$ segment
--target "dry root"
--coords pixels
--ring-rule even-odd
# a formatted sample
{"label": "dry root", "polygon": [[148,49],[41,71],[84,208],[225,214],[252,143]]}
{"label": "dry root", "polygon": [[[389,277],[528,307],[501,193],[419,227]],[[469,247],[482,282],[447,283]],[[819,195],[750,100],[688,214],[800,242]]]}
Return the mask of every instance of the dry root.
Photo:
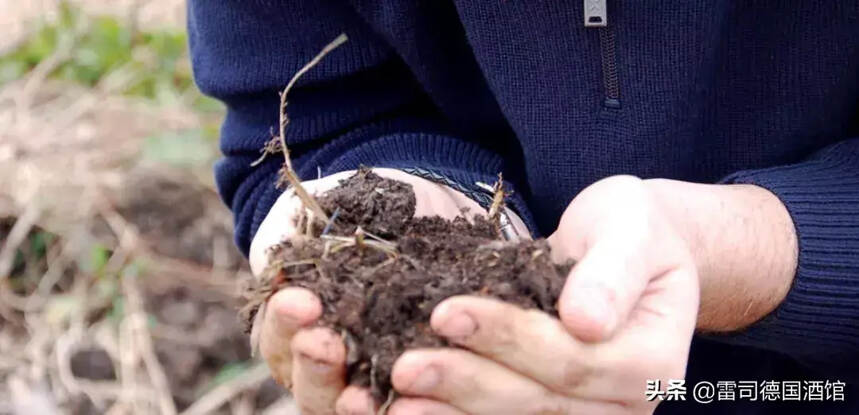
{"label": "dry root", "polygon": [[[258,164],[266,154],[278,149],[283,153],[284,163],[279,173],[280,174],[278,185],[282,186],[288,184],[292,187],[304,206],[312,212],[316,218],[327,224],[329,220],[328,216],[321,208],[315,199],[306,191],[292,165],[289,149],[286,142],[285,133],[289,120],[286,110],[288,103],[287,97],[289,92],[298,80],[302,76],[316,65],[330,52],[348,40],[346,34],[341,34],[326,46],[309,62],[300,69],[291,79],[280,95],[279,118],[279,135],[265,144],[262,158],[254,163]],[[273,143],[275,138],[279,141],[279,145]]]}

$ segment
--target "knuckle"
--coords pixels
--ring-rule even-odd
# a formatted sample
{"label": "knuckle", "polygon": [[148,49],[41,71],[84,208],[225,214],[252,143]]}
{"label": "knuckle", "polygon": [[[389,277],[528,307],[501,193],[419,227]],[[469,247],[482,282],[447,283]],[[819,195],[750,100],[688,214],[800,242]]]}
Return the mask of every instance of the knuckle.
{"label": "knuckle", "polygon": [[561,366],[560,389],[566,393],[572,393],[581,387],[588,379],[592,377],[595,371],[595,367],[585,359],[570,358]]}
{"label": "knuckle", "polygon": [[491,345],[493,349],[498,352],[506,352],[516,348],[520,345],[521,338],[516,334],[521,330],[517,328],[517,324],[511,321],[503,321],[494,327],[493,333],[491,333]]}
{"label": "knuckle", "polygon": [[478,322],[476,332],[468,340],[469,343],[479,343],[487,348],[489,352],[503,352],[515,347],[519,342],[519,338],[520,332],[518,319],[504,318],[500,318],[496,315],[485,316]]}
{"label": "knuckle", "polygon": [[450,350],[449,353],[445,353],[438,356],[439,358],[431,365],[437,372],[439,376],[439,380],[432,389],[436,393],[441,393],[453,400],[466,399],[470,399],[470,396],[480,395],[485,393],[484,384],[480,381],[481,377],[479,373],[467,363],[470,357],[470,352],[455,350]]}
{"label": "knuckle", "polygon": [[600,195],[599,199],[634,200],[640,200],[646,197],[647,190],[643,180],[635,176],[627,175],[615,175],[600,180],[587,187],[583,192],[586,195],[591,196],[596,193]]}

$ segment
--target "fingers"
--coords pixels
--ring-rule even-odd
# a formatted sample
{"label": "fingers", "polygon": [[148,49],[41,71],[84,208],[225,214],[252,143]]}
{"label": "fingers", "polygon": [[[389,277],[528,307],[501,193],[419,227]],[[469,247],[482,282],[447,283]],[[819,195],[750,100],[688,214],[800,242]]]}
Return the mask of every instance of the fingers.
{"label": "fingers", "polygon": [[571,333],[580,339],[592,342],[605,340],[615,333],[620,325],[625,323],[650,281],[692,261],[686,246],[666,220],[654,210],[652,196],[639,179],[628,177],[614,177],[594,184],[577,196],[565,213],[558,231],[550,240],[553,250],[573,252],[581,259],[571,271],[559,299],[559,312],[561,320]]}
{"label": "fingers", "polygon": [[260,340],[260,353],[269,365],[274,379],[287,388],[292,385],[292,356],[290,344],[294,335],[300,328],[305,327],[315,322],[321,314],[322,308],[318,298],[310,292],[301,288],[286,288],[273,295],[266,308]]}
{"label": "fingers", "polygon": [[[287,387],[291,386],[293,395],[304,415],[335,414],[335,405],[345,386],[345,347],[337,334],[326,328],[304,328],[314,323],[320,317],[322,309],[318,298],[309,291],[299,288],[286,288],[275,294],[269,301],[268,310],[263,323],[263,330],[260,342],[260,351],[270,367],[275,380]],[[342,407],[351,410],[362,406],[371,408],[372,402],[368,395],[363,401],[358,390],[344,396]],[[363,413],[351,411],[346,413]]]}
{"label": "fingers", "polygon": [[368,389],[354,386],[347,386],[337,400],[335,406],[337,415],[375,415],[377,411],[377,406]]}
{"label": "fingers", "polygon": [[572,269],[562,290],[558,307],[561,320],[573,335],[582,340],[592,342],[606,340],[624,322],[652,276],[665,270],[652,268],[649,258],[643,258],[650,253],[642,249],[633,242],[611,238],[607,238],[599,241],[590,248],[582,259]]}
{"label": "fingers", "polygon": [[[496,414],[568,413],[569,401],[548,391],[537,383],[515,372],[489,360],[463,350],[453,349],[426,349],[406,352],[395,362],[391,379],[396,390],[405,395],[427,398],[444,402],[462,411],[473,415]],[[492,397],[492,399],[478,399],[474,397]]]}
{"label": "fingers", "polygon": [[294,358],[293,379],[292,393],[303,415],[322,415],[335,414],[335,405],[339,396],[345,387],[345,361],[346,351],[342,341],[338,335],[329,329],[320,327],[300,330],[294,337],[291,343]]}
{"label": "fingers", "polygon": [[[689,298],[694,296],[671,293],[678,299],[664,301],[635,316],[633,327],[620,333],[605,343],[581,343],[570,335],[560,321],[540,311],[523,309],[501,301],[481,297],[459,296],[448,299],[437,306],[431,317],[431,325],[435,331],[453,343],[462,346],[529,378],[562,395],[609,401],[627,400],[633,402],[639,400],[643,383],[655,374],[671,374],[676,378],[683,378],[689,342],[671,342],[670,339],[689,337],[694,329],[694,314],[679,312],[672,307],[688,307]],[[689,279],[684,277],[669,275],[668,278]]]}
{"label": "fingers", "polygon": [[394,402],[388,410],[387,415],[466,415],[466,413],[450,405],[429,399],[415,398],[400,398]]}
{"label": "fingers", "polygon": [[642,389],[648,379],[662,379],[663,383],[670,379],[681,379],[685,376],[690,346],[690,340],[694,332],[696,316],[693,310],[697,309],[697,298],[689,284],[697,280],[684,274],[689,272],[685,267],[665,274],[654,282],[631,317],[629,326],[605,343],[593,344],[596,351],[593,364],[607,369],[599,371],[600,376],[593,376],[576,391],[578,396],[600,397],[609,391],[613,398],[647,406],[642,399]]}
{"label": "fingers", "polygon": [[561,394],[575,395],[591,377],[597,376],[592,346],[576,341],[558,320],[545,313],[535,310],[524,310],[514,305],[493,299],[465,296],[458,296],[447,299],[437,306],[431,317],[431,326],[438,333],[454,343],[465,347],[530,378]]}
{"label": "fingers", "polygon": [[[670,236],[671,231],[665,224],[654,224],[651,230],[607,231],[593,243],[584,256],[571,270],[561,294],[558,307],[561,320],[574,336],[585,341],[603,341],[612,336],[621,325],[627,324],[633,309],[638,309],[643,298],[653,295],[657,286],[654,282],[677,270],[687,270],[681,277],[689,277],[688,272],[694,272],[695,264],[680,238]],[[686,300],[698,300],[692,291],[684,289],[684,293],[689,296]],[[683,282],[685,287],[697,280],[697,276],[692,274],[692,281]],[[688,314],[688,309],[677,309],[678,313]]]}

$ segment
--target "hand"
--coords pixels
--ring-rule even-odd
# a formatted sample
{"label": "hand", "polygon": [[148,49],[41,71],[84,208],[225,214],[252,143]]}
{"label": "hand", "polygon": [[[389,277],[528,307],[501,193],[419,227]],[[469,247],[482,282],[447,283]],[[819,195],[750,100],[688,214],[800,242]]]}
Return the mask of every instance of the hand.
{"label": "hand", "polygon": [[[259,344],[261,354],[268,364],[275,379],[281,384],[292,389],[292,393],[304,415],[325,414],[339,413],[375,413],[374,404],[366,388],[346,387],[344,380],[346,351],[339,335],[326,328],[312,327],[322,312],[322,306],[316,295],[302,288],[285,288],[270,298],[262,325]],[[449,188],[393,169],[373,169],[379,175],[411,184],[416,194],[416,216],[437,215],[451,219],[461,214],[464,207],[474,214],[484,211],[475,202],[460,193]],[[278,199],[256,234],[250,249],[250,265],[256,275],[266,268],[266,249],[296,234],[294,222],[301,204],[291,191],[287,191]],[[336,174],[317,180],[303,182],[309,193],[320,194],[337,186],[341,180],[355,173],[351,171]],[[511,214],[511,219],[520,230],[526,229],[518,218]]]}
{"label": "hand", "polygon": [[[796,262],[796,239],[789,216],[777,198],[765,190],[754,186],[702,185],[664,180],[646,181],[620,175],[595,183],[576,197],[564,213],[557,231],[548,239],[558,260],[572,257],[579,261],[571,272],[559,300],[560,321],[536,310],[524,310],[498,301],[472,297],[454,297],[438,305],[430,321],[435,331],[469,350],[445,349],[409,351],[396,362],[392,376],[393,385],[406,396],[393,403],[391,415],[422,413],[447,414],[650,414],[658,403],[644,400],[647,379],[683,379],[699,306],[699,281],[703,298],[700,316],[707,316],[702,327],[730,330],[744,327],[769,312],[785,297]],[[724,303],[746,302],[747,307],[724,310]]]}
{"label": "hand", "polygon": [[499,301],[473,297],[457,297],[446,300],[435,309],[430,324],[440,334],[470,351],[450,349],[409,351],[396,362],[391,378],[396,389],[410,397],[398,400],[391,408],[391,415],[422,413],[461,414],[651,414],[657,403],[643,399],[647,379],[683,379],[698,308],[698,279],[694,259],[687,243],[673,227],[641,180],[629,177],[617,177],[598,182],[582,192],[565,211],[557,231],[549,239],[556,259],[576,258],[578,262],[569,275],[559,302],[561,321],[537,310],[525,310]]}

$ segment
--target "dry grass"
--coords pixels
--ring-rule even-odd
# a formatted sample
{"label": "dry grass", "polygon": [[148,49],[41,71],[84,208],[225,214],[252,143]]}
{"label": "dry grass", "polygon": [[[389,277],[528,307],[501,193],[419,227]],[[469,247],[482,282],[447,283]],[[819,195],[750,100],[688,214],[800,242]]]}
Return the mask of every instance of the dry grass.
{"label": "dry grass", "polygon": [[[213,192],[209,165],[177,166],[147,159],[141,155],[147,137],[168,132],[183,132],[212,122],[210,114],[203,114],[181,99],[167,106],[119,93],[134,75],[120,67],[111,72],[93,88],[55,81],[46,76],[74,50],[61,48],[20,80],[0,86],[0,217],[10,226],[0,227],[0,414],[64,414],[69,413],[148,414],[259,413],[261,402],[277,399],[257,396],[268,376],[265,368],[253,362],[227,377],[216,368],[194,371],[178,385],[177,364],[200,357],[195,355],[233,347],[239,324],[208,324],[211,315],[228,316],[237,301],[235,280],[249,272],[231,244],[231,216]],[[136,25],[183,26],[183,0],[124,1],[75,0],[84,11],[122,15]],[[0,22],[5,32],[0,51],[7,50],[27,35],[33,17],[51,19],[56,13],[55,1],[0,2]],[[35,233],[58,235],[38,261],[21,264],[17,259]],[[76,364],[82,350],[103,352],[113,375],[101,380],[88,376],[96,369]],[[98,270],[86,265],[96,246],[106,255]],[[248,358],[240,355],[218,358],[223,365]],[[286,414],[294,410],[287,399],[276,403]],[[186,321],[190,312],[202,321]]]}

